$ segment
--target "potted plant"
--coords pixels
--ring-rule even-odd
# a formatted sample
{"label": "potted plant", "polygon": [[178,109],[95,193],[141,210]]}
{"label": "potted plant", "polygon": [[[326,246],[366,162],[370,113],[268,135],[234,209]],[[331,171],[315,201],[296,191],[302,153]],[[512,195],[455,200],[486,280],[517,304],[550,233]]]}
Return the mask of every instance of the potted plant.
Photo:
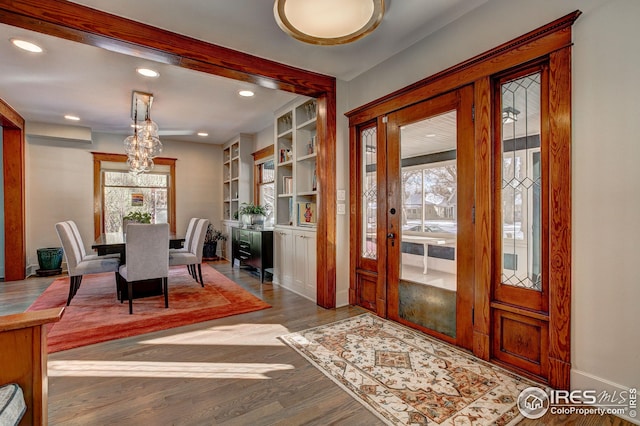
{"label": "potted plant", "polygon": [[203,248],[203,259],[212,259],[216,258],[217,246],[217,242],[221,240],[226,242],[227,236],[220,231],[216,229],[212,224],[209,224],[206,232],[205,237]]}
{"label": "potted plant", "polygon": [[242,222],[244,226],[262,225],[267,214],[265,207],[260,205],[256,205],[252,203],[242,203],[242,204],[239,210],[239,214]]}
{"label": "potted plant", "polygon": [[152,218],[151,214],[147,212],[135,211],[130,211],[127,215],[123,217],[123,232],[126,232],[126,226],[130,223],[141,223],[150,224]]}

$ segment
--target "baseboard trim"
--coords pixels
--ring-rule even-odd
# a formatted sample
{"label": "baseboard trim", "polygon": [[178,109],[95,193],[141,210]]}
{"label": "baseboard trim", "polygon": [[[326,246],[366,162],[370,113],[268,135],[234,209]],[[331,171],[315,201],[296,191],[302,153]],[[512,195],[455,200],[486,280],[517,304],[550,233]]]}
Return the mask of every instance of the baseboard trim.
{"label": "baseboard trim", "polygon": [[[572,369],[571,374],[571,390],[596,390],[598,394],[604,391],[608,392],[611,395],[618,395],[622,392],[626,392],[628,395],[629,388],[627,387],[576,369]],[[640,425],[640,417],[632,418],[625,414],[616,416],[635,424]]]}

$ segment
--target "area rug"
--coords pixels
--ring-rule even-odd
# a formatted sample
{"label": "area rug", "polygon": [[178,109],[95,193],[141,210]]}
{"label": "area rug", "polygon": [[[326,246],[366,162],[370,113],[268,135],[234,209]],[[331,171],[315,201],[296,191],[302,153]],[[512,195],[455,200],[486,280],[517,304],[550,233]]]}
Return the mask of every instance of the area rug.
{"label": "area rug", "polygon": [[516,404],[519,393],[534,383],[476,358],[450,345],[440,342],[421,333],[371,314],[364,314],[345,320],[280,337],[283,340],[388,425],[505,425],[514,424],[522,419]]}
{"label": "area rug", "polygon": [[[164,296],[155,296],[133,300],[133,315],[129,315],[128,302],[120,303],[117,299],[114,273],[86,275],[79,290],[65,311],[60,321],[50,325],[47,338],[49,353],[56,352],[77,347],[205,321],[268,308],[271,306],[250,293],[208,265],[203,263],[202,271],[205,284],[204,288],[189,275],[185,266],[171,267],[168,284],[169,290],[169,308],[164,308]],[[65,306],[69,287],[69,277],[64,277],[55,280],[27,310],[32,311],[61,306]]]}

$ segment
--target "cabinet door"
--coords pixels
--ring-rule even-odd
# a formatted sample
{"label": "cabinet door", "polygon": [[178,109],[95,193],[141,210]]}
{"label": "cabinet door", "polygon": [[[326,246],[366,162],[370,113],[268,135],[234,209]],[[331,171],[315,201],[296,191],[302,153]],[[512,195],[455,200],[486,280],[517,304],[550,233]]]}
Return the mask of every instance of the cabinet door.
{"label": "cabinet door", "polygon": [[288,288],[292,288],[293,276],[293,243],[291,230],[286,230],[278,229],[274,231],[274,281],[281,286]]}
{"label": "cabinet door", "polygon": [[316,302],[316,232],[295,231],[293,240],[294,244],[294,281],[293,290],[310,299]]}
{"label": "cabinet door", "polygon": [[316,251],[316,232],[306,232],[304,240],[306,244],[305,251],[306,256],[305,267],[305,285],[303,294],[312,300],[317,301],[317,288],[316,281],[317,283]]}

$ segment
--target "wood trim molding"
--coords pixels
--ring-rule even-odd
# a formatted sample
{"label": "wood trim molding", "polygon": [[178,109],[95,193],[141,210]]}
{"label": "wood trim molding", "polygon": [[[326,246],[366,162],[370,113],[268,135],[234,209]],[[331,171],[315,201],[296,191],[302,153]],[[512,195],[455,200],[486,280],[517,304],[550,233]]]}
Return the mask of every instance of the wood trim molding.
{"label": "wood trim molding", "polygon": [[253,160],[256,161],[260,161],[274,155],[274,144],[265,147],[251,154],[253,156]]}
{"label": "wood trim molding", "polygon": [[580,15],[581,11],[575,11],[550,23],[463,62],[352,110],[345,114],[349,119],[351,125],[365,122],[381,115],[387,114],[404,106],[424,100],[446,91],[452,90],[480,79],[539,57],[567,46],[571,45],[571,26]]}
{"label": "wood trim molding", "polygon": [[[102,212],[102,202],[101,165],[102,161],[126,163],[127,159],[127,155],[123,154],[94,152],[91,152],[93,159],[93,171],[94,177],[93,181],[94,209],[94,239],[98,237],[102,232],[103,227]],[[170,226],[170,232],[176,233],[176,183],[175,168],[176,158],[164,157],[156,157],[153,162],[158,165],[169,165],[171,180],[169,188],[170,210],[170,215],[168,219]]]}
{"label": "wood trim molding", "polygon": [[332,77],[300,69],[202,41],[63,0],[14,0],[0,4],[0,22],[45,34],[106,49],[120,53],[242,81],[246,81],[265,87],[317,98],[319,107],[325,113],[318,113],[319,167],[318,182],[321,192],[319,196],[320,216],[318,227],[317,249],[318,255],[317,272],[318,300],[318,304],[327,308],[335,307],[336,260],[335,256],[336,216],[335,188],[336,184],[336,79]]}

